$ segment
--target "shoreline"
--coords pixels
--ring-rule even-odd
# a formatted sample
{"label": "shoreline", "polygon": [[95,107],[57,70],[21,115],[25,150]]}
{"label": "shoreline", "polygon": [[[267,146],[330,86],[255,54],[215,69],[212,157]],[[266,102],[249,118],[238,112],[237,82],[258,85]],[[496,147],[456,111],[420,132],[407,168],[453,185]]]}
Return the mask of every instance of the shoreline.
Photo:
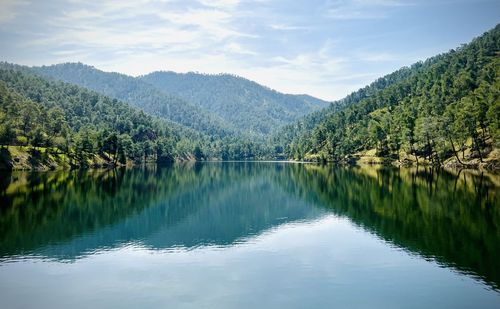
{"label": "shoreline", "polygon": [[407,157],[400,160],[392,158],[364,155],[356,155],[348,157],[340,161],[324,160],[314,157],[307,158],[303,160],[285,159],[270,159],[230,160],[209,159],[197,161],[192,157],[179,158],[172,162],[166,162],[160,163],[153,160],[148,160],[139,163],[128,160],[126,164],[114,160],[107,154],[93,154],[85,164],[76,161],[71,157],[54,149],[42,148],[33,148],[25,146],[8,146],[0,151],[0,171],[31,171],[35,172],[65,170],[82,170],[99,169],[130,168],[148,165],[164,166],[177,164],[210,163],[269,163],[292,164],[330,164],[338,166],[377,166],[401,168],[413,168],[417,167],[458,170],[469,170],[484,171],[500,175],[500,160],[497,155],[499,151],[491,152],[492,156],[487,157],[481,162],[477,157],[459,162],[453,157],[443,161],[437,166],[420,157],[419,163]]}

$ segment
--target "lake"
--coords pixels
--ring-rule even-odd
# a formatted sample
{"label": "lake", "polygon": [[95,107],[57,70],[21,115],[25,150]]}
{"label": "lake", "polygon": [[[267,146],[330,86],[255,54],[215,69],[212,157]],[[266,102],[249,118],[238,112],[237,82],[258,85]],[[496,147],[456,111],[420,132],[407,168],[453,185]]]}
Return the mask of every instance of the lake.
{"label": "lake", "polygon": [[2,308],[368,308],[500,308],[500,177],[482,173],[364,167],[341,167],[271,162],[207,163],[127,169],[28,173],[16,172],[0,174],[0,296]]}

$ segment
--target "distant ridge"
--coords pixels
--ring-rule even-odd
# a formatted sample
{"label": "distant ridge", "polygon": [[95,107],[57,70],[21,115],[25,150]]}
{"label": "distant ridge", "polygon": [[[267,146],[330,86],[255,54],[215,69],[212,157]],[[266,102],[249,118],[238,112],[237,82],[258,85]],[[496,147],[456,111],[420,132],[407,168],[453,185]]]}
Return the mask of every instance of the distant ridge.
{"label": "distant ridge", "polygon": [[283,94],[244,78],[228,74],[211,75],[195,73],[180,73],[159,71],[140,77],[144,81],[153,85],[162,92],[172,94],[213,112],[228,122],[250,131],[263,134],[267,134],[281,126],[291,122],[304,115],[327,106],[328,102],[305,95],[295,95]]}
{"label": "distant ridge", "polygon": [[219,138],[230,135],[264,136],[308,113],[326,106],[327,102],[305,95],[290,95],[281,93],[246,79],[227,74],[209,75],[194,73],[181,74],[172,72],[156,72],[136,78],[122,74],[105,72],[81,63],[65,63],[48,66],[36,67],[32,69],[40,74],[88,88],[98,92],[130,103],[145,110],[149,113],[169,120],[211,136]]}

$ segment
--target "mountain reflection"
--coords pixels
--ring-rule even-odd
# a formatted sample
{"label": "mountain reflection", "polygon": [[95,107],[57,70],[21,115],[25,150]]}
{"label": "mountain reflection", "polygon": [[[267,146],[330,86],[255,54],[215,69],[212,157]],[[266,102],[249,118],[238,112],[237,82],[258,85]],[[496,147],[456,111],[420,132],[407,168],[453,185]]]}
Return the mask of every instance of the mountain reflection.
{"label": "mountain reflection", "polygon": [[325,210],[309,206],[306,201],[289,194],[278,185],[276,176],[287,170],[284,164],[276,165],[248,163],[244,164],[198,164],[191,166],[175,166],[168,168],[161,168],[82,172],[42,173],[33,174],[15,173],[10,176],[12,180],[3,191],[1,199],[3,206],[0,220],[2,231],[0,255],[4,256],[32,253],[69,259],[75,258],[101,247],[112,247],[125,242],[139,242],[153,249],[163,249],[171,247],[192,247],[206,245],[229,245],[240,239],[259,233],[282,223],[300,220],[307,220],[319,217]]}
{"label": "mountain reflection", "polygon": [[305,165],[281,163],[201,163],[160,168],[128,169],[101,171],[33,173],[16,172],[0,175],[0,258],[4,260],[17,256],[36,255],[51,259],[72,260],[104,248],[112,248],[131,242],[138,243],[151,249],[190,248],[209,245],[230,246],[284,223],[313,220],[330,213],[347,217],[355,224],[385,240],[409,251],[480,278],[495,288],[500,287],[500,262],[497,258],[500,248],[500,206],[498,200],[498,179],[491,175],[447,172],[362,168],[334,168],[330,166]]}

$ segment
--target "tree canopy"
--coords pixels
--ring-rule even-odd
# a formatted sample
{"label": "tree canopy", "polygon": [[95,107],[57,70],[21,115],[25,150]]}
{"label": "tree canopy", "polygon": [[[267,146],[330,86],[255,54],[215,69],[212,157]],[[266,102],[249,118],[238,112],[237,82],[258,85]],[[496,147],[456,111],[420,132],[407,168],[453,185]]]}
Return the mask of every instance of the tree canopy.
{"label": "tree canopy", "polygon": [[454,157],[459,161],[464,158],[464,150],[469,147],[472,153],[468,156],[482,160],[486,152],[498,147],[500,139],[499,123],[500,115],[500,26],[498,26],[468,44],[446,53],[397,71],[352,94],[343,100],[334,103],[323,113],[309,115],[281,131],[275,139],[284,149],[287,156],[298,159],[313,159],[339,161],[348,160],[350,156],[374,148],[379,156],[400,159],[401,154],[414,157],[416,161],[420,158],[437,165],[441,164],[444,159]]}

